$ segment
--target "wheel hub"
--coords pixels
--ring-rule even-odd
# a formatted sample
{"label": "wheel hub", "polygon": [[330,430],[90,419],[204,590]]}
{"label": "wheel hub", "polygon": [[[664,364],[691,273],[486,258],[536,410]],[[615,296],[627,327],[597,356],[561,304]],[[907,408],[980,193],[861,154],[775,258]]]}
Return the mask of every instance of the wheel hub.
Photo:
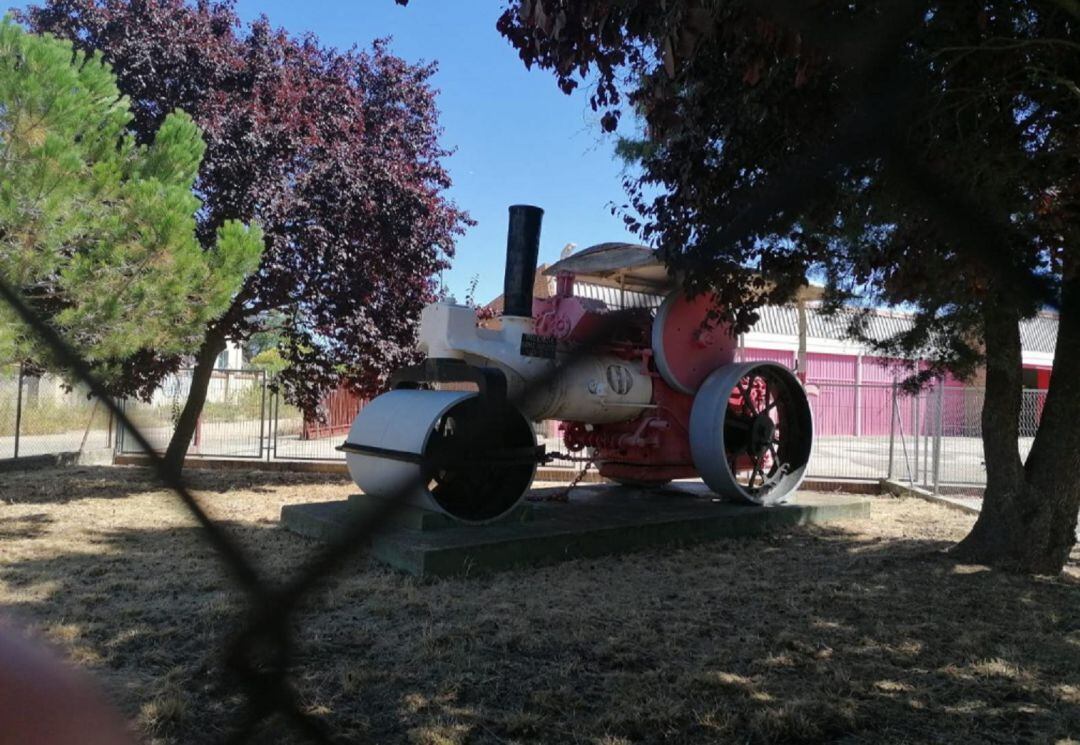
{"label": "wheel hub", "polygon": [[773,441],[773,436],[777,425],[767,413],[761,413],[754,418],[751,427],[749,452],[756,457],[763,455],[765,451],[769,449]]}

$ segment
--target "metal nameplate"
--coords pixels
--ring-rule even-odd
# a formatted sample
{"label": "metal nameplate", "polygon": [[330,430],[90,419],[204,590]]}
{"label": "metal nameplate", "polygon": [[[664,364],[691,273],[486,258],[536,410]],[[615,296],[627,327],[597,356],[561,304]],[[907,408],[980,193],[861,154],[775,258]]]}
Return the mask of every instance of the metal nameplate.
{"label": "metal nameplate", "polygon": [[557,341],[555,337],[550,337],[531,334],[522,334],[520,352],[522,356],[552,359],[556,358]]}

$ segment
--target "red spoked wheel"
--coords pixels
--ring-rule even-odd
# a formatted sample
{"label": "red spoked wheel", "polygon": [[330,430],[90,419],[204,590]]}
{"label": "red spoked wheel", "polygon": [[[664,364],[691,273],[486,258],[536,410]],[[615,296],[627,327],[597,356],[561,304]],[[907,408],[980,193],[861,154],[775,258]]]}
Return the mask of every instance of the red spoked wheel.
{"label": "red spoked wheel", "polygon": [[789,369],[774,363],[751,362],[726,366],[717,370],[703,383],[694,400],[690,425],[690,444],[695,467],[712,490],[727,498],[760,505],[776,504],[792,496],[805,475],[812,448],[813,428],[810,408],[803,386]]}

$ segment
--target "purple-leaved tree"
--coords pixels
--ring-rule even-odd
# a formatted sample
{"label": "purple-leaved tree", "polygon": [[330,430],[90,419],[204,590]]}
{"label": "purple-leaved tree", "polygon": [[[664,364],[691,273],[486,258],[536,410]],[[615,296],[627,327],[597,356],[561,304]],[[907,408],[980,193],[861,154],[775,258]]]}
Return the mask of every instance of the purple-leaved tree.
{"label": "purple-leaved tree", "polygon": [[[259,224],[266,235],[263,260],[223,316],[209,324],[196,358],[192,388],[165,456],[172,469],[180,470],[205,400],[214,363],[229,341],[241,342],[271,325],[281,338],[281,352],[288,364],[280,379],[289,398],[307,410],[313,410],[324,391],[343,383],[362,393],[376,390],[386,373],[411,357],[418,312],[434,296],[433,276],[448,265],[455,239],[470,219],[444,195],[451,182],[442,162],[450,153],[440,144],[435,95],[429,83],[434,67],[407,64],[378,42],[368,51],[328,49],[311,36],[293,37],[263,19],[243,28],[230,1],[207,0],[49,0],[19,14],[31,29],[71,40],[79,49],[98,52],[113,66],[121,92],[131,98],[136,138],[148,142],[170,112],[182,108],[202,127],[208,148],[195,187],[204,204],[197,225],[203,247],[211,248],[218,228],[230,219]],[[148,348],[127,361],[117,393],[147,396],[183,361]]]}

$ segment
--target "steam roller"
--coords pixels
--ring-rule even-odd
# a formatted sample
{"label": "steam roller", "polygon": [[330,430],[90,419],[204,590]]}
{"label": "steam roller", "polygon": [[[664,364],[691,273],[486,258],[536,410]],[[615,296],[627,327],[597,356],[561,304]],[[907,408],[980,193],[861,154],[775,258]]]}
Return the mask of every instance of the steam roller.
{"label": "steam roller", "polygon": [[[432,303],[422,311],[418,342],[424,361],[393,373],[388,390],[359,411],[343,446],[352,479],[366,494],[406,498],[413,504],[475,525],[495,520],[514,509],[531,485],[538,465],[557,459],[594,463],[606,479],[640,487],[657,487],[676,479],[699,478],[721,498],[768,506],[790,498],[804,478],[814,439],[811,410],[802,384],[789,368],[770,362],[736,362],[737,340],[728,325],[717,321],[715,298],[708,294],[685,296],[651,248],[626,244],[600,244],[566,257],[544,272],[556,285],[552,297],[533,298],[543,210],[529,205],[511,207],[502,315],[480,323],[474,308],[449,302]],[[576,279],[609,287],[613,298],[629,292],[665,297],[658,308],[625,309],[573,294]],[[566,453],[548,453],[537,442],[532,423],[557,420]]]}

